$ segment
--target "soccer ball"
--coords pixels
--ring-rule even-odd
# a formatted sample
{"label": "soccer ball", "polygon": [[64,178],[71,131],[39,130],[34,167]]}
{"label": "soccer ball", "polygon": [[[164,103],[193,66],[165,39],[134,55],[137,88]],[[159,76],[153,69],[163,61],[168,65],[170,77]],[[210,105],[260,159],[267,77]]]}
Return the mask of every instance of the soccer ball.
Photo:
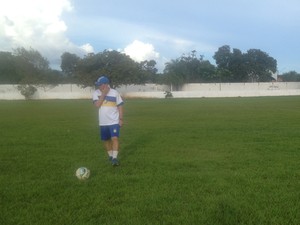
{"label": "soccer ball", "polygon": [[76,177],[80,180],[85,180],[89,178],[90,174],[90,170],[88,168],[84,167],[81,167],[77,169],[76,172]]}

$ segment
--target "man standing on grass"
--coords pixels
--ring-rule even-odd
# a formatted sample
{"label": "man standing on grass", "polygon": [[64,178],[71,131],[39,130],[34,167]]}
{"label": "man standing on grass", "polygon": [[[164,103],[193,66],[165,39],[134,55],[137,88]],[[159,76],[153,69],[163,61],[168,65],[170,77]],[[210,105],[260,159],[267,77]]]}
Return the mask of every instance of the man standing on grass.
{"label": "man standing on grass", "polygon": [[101,76],[95,83],[97,88],[93,94],[93,102],[96,107],[99,108],[99,119],[100,133],[101,139],[104,143],[104,146],[108,154],[109,159],[113,166],[118,166],[119,164],[117,157],[118,157],[119,147],[119,140],[120,128],[123,124],[123,101],[118,91],[110,87],[109,83],[109,79],[105,76]]}

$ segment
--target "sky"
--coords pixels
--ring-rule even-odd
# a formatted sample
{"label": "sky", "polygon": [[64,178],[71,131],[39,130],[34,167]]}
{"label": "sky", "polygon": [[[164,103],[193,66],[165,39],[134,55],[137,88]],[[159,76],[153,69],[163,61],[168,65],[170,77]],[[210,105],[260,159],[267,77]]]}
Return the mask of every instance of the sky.
{"label": "sky", "polygon": [[250,49],[259,49],[277,60],[277,67],[279,74],[291,71],[300,72],[300,0],[294,0],[154,0],[148,1],[134,0],[10,0],[0,0],[0,51],[7,51],[11,52],[18,47],[31,48],[40,52],[50,62],[50,66],[54,69],[60,69],[60,57],[65,51],[83,57],[89,53],[98,53],[107,50],[115,50],[128,55],[134,60],[138,62],[145,60],[156,60],[158,71],[162,72],[166,63],[188,54],[195,50],[199,58],[201,55],[215,65],[213,57],[218,48],[226,45],[241,50],[244,54]]}

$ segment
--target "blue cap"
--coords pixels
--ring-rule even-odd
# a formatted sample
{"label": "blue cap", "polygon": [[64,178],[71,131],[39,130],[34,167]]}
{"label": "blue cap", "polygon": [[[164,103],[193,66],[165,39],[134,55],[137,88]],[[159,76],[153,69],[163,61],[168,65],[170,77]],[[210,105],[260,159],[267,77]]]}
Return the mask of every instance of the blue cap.
{"label": "blue cap", "polygon": [[103,84],[108,84],[109,83],[109,79],[105,76],[100,76],[102,77],[99,77],[97,81],[95,83],[96,86],[99,86]]}

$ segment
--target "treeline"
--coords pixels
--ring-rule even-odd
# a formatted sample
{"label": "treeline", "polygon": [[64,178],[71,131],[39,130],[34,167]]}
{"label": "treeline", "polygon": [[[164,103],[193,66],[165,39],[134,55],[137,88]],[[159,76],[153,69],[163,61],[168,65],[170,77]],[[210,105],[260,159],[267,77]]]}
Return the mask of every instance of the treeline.
{"label": "treeline", "polygon": [[[277,61],[266,53],[258,49],[250,49],[246,53],[242,53],[239,49],[231,49],[229,45],[224,45],[216,51],[213,57],[215,61],[215,65],[204,59],[203,55],[198,56],[196,51],[185,54],[165,64],[165,68],[162,73],[158,73],[155,60],[148,60],[141,62],[136,62],[126,55],[117,51],[111,51],[105,50],[102,52],[89,54],[81,58],[75,54],[66,52],[61,55],[61,70],[54,70],[50,68],[48,59],[44,57],[37,51],[33,49],[18,48],[10,52],[0,52],[0,84],[39,85],[55,85],[65,83],[76,83],[83,86],[93,86],[95,80],[102,74],[106,74],[110,77],[113,86],[132,84],[159,83],[160,84],[172,84],[175,88],[187,83],[229,82],[268,82],[273,80],[272,76],[277,70]],[[282,81],[300,81],[300,74],[293,71],[280,75]]]}

